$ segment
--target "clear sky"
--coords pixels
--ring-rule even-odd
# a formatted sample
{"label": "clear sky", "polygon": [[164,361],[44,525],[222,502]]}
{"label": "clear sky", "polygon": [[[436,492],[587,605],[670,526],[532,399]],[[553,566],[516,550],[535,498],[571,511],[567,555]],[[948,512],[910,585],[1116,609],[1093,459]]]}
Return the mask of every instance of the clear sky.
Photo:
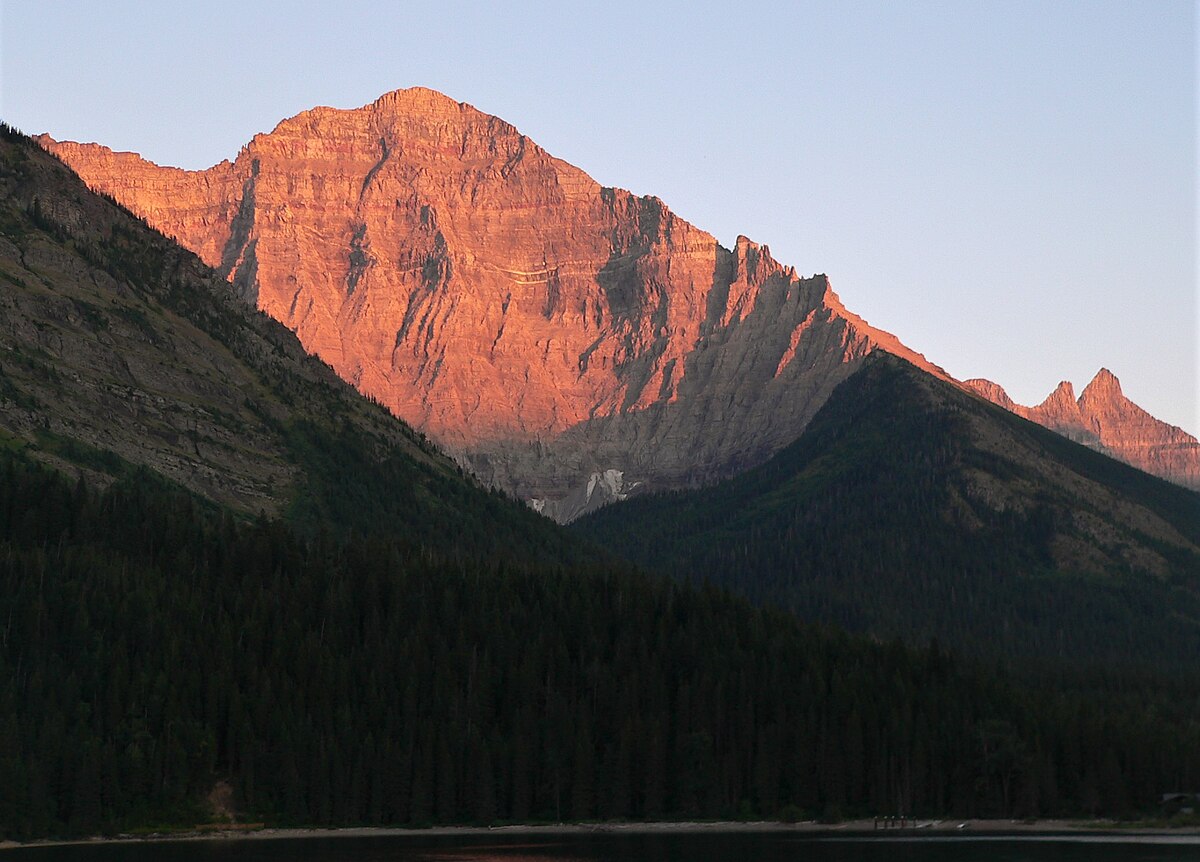
{"label": "clear sky", "polygon": [[847,306],[961,377],[986,376],[1004,385],[1019,403],[1037,403],[1063,378],[1081,388],[1102,365],[1119,376],[1128,395],[1159,417],[1198,433],[1197,164],[1196,8],[1191,0],[928,2],[625,2],[299,2],[4,0],[0,12],[0,117],[24,130],[136,151],[157,162],[198,169],[234,155],[251,136],[315,104],[355,108],[394,88],[424,85],[502,117],[603,184],[660,196],[674,211],[731,245],[739,233],[769,245],[775,257],[805,273],[826,272]]}

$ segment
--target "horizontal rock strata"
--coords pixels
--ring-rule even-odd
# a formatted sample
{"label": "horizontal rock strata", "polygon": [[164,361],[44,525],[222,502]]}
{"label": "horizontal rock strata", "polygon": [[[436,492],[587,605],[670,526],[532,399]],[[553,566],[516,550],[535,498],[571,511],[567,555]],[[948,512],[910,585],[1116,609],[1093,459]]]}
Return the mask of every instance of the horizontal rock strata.
{"label": "horizontal rock strata", "polygon": [[302,343],[350,382],[429,435],[487,480],[553,511],[571,511],[592,475],[620,471],[624,488],[661,489],[705,483],[760,462],[795,438],[835,386],[870,352],[881,347],[941,376],[925,359],[844,309],[824,275],[804,278],[743,236],[730,248],[671,213],[660,200],[601,186],[580,170],[554,157],[505,122],[424,88],[393,92],[356,111],[313,108],[254,138],[234,159],[197,173],[164,167],[96,145],[39,140],[89,182],[192,250],[227,277],[238,293],[297,332]]}

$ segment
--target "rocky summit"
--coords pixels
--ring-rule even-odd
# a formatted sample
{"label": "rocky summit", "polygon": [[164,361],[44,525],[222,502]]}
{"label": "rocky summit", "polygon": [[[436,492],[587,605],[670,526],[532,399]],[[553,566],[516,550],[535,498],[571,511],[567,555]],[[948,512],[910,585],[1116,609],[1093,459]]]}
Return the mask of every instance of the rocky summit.
{"label": "rocky summit", "polygon": [[1108,369],[1102,368],[1077,398],[1070,381],[1064,381],[1039,405],[1028,407],[1016,404],[999,384],[983,379],[964,380],[965,385],[994,403],[1067,437],[1145,471],[1187,487],[1200,490],[1200,441],[1180,428],[1157,419],[1125,396],[1118,380]]}
{"label": "rocky summit", "polygon": [[824,274],[805,278],[771,258],[769,249],[740,236],[732,249],[673,214],[659,199],[601,186],[582,171],[550,155],[508,123],[425,88],[395,91],[358,110],[315,108],[255,137],[234,159],[197,173],[165,167],[97,145],[38,140],[84,178],[218,269],[242,296],[295,331],[306,348],[328,362],[339,375],[429,435],[484,479],[520,496],[561,521],[639,489],[662,489],[706,483],[757,464],[794,439],[832,391],[872,351],[882,348],[942,377],[945,372],[844,308]]}

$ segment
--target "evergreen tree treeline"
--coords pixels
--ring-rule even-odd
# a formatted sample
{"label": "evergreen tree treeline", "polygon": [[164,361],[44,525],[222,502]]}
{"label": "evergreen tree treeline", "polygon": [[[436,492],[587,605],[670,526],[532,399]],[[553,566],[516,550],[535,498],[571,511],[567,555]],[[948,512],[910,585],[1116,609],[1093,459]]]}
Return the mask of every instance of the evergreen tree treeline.
{"label": "evergreen tree treeline", "polygon": [[[572,530],[653,571],[696,582],[711,581],[759,603],[787,608],[803,619],[826,622],[854,631],[923,644],[936,637],[962,655],[1011,658],[1016,666],[1046,660],[1196,673],[1200,646],[1200,495],[1124,465],[930,377],[898,359],[874,353],[859,371],[836,389],[801,436],[765,463],[711,487],[639,497],[599,510],[572,524]],[[1117,508],[1139,513],[1140,521],[1113,516]]]}
{"label": "evergreen tree treeline", "polygon": [[4,455],[0,471],[0,837],[77,835],[142,825],[205,822],[204,798],[218,781],[230,782],[241,817],[281,824],[415,824],[580,819],[916,813],[973,815],[1119,814],[1152,806],[1162,790],[1200,787],[1200,700],[1194,687],[1093,680],[1070,691],[1016,686],[997,672],[965,667],[934,645],[922,650],[852,638],[725,595],[613,569],[533,567],[510,561],[478,563],[384,540],[299,536],[279,521],[244,522],[139,472],[100,493],[15,455]]}

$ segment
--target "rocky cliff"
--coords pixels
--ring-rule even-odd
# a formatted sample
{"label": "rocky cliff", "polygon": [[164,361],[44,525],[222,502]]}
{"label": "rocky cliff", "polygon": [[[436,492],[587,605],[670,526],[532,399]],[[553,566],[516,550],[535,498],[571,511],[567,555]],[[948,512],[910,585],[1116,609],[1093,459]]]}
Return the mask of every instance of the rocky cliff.
{"label": "rocky cliff", "polygon": [[398,546],[452,559],[519,559],[523,565],[544,562],[559,566],[604,556],[518,504],[482,489],[420,435],[359,394],[304,349],[290,330],[234,297],[227,283],[194,255],[87,188],[74,173],[27,138],[0,123],[0,454],[17,452],[103,486],[143,469],[248,516],[277,515],[301,531],[318,530],[327,535],[385,535]]}
{"label": "rocky cliff", "polygon": [[438,441],[485,479],[528,499],[561,520],[634,489],[702,484],[760,462],[795,438],[834,388],[873,350],[883,348],[941,376],[941,370],[843,308],[825,275],[802,277],[743,236],[730,249],[670,212],[659,199],[601,186],[577,168],[553,157],[507,123],[428,89],[395,91],[356,111],[313,108],[254,138],[233,160],[198,173],[167,168],[95,145],[39,140],[86,179],[217,268],[244,297],[288,326],[344,378]]}
{"label": "rocky cliff", "polygon": [[1041,404],[1031,407],[1016,404],[999,385],[984,379],[964,380],[965,385],[994,403],[1061,434],[1150,473],[1191,488],[1200,489],[1200,442],[1181,429],[1157,419],[1127,398],[1123,393],[1118,379],[1108,370],[1102,368],[1076,399],[1071,382],[1063,381]]}

